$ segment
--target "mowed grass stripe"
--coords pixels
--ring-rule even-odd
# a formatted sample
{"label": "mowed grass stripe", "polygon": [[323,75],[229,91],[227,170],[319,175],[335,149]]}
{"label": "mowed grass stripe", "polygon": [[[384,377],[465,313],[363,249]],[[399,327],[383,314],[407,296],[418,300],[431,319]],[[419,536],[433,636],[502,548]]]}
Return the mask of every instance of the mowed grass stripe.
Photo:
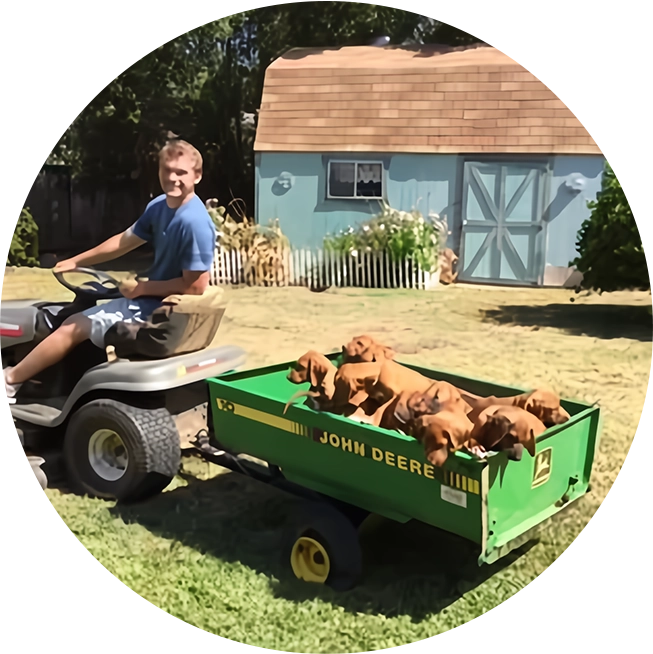
{"label": "mowed grass stripe", "polygon": [[[646,473],[642,468],[633,480],[632,463],[640,463],[646,454],[646,440],[639,436],[634,442],[630,458],[631,465],[624,467],[605,504],[566,554],[526,591],[494,610],[491,614],[448,634],[446,640],[462,648],[478,642],[477,637],[483,635],[485,647],[511,642],[522,647],[544,647],[567,646],[577,641],[579,646],[608,648],[629,646],[646,651],[648,641],[648,552],[641,546],[648,533],[648,498],[633,481],[644,482]],[[622,556],[620,543],[592,543],[585,557],[585,540],[600,528],[624,538],[623,525],[634,526],[637,542]],[[615,594],[614,589],[633,589],[628,598]],[[550,595],[553,588],[562,590],[566,585],[572,592]],[[591,596],[580,597],[578,591],[595,589]],[[542,625],[549,625],[549,634],[541,633]],[[442,640],[436,639],[429,644],[436,646]],[[600,639],[594,640],[596,634],[602,634]]]}
{"label": "mowed grass stripe", "polygon": [[114,647],[132,648],[136,644],[142,647],[185,647],[190,643],[200,643],[215,639],[207,633],[190,629],[183,623],[135,599],[104,571],[61,525],[48,501],[41,493],[11,493],[5,488],[0,496],[0,648],[32,648],[52,650],[55,644],[66,647],[105,648],[109,643]]}

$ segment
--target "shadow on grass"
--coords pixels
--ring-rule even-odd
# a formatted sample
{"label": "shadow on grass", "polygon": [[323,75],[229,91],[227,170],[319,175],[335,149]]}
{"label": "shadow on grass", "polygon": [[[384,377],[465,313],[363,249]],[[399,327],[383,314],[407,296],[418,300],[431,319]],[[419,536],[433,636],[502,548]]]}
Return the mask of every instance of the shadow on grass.
{"label": "shadow on grass", "polygon": [[226,473],[205,481],[188,477],[188,486],[175,489],[138,505],[117,505],[110,510],[128,523],[139,523],[156,535],[176,540],[203,553],[227,562],[238,562],[268,577],[276,597],[299,602],[318,598],[352,612],[390,616],[407,615],[416,622],[442,610],[522,555],[527,547],[513,553],[491,566],[477,566],[478,551],[472,543],[421,523],[413,522],[402,525],[384,520],[364,527],[361,536],[365,567],[361,583],[349,592],[338,593],[325,586],[304,583],[295,578],[282,552],[294,511],[300,501],[290,495],[236,473]]}
{"label": "shadow on grass", "polygon": [[563,330],[572,335],[582,335],[605,339],[626,338],[643,341],[651,341],[653,333],[653,320],[647,306],[599,304],[571,304],[551,304],[542,306],[510,305],[495,309],[481,311],[485,318],[502,325],[518,325],[530,327],[551,327]]}

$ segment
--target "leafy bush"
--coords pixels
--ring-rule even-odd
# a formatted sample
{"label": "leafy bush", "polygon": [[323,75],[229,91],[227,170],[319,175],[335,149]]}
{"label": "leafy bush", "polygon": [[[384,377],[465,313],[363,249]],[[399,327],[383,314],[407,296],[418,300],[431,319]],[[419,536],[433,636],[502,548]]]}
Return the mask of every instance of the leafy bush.
{"label": "leafy bush", "polygon": [[[270,225],[266,227],[256,224],[253,219],[249,219],[241,212],[240,222],[229,215],[226,208],[221,206],[209,206],[208,211],[216,227],[218,245],[227,252],[237,251],[243,255],[243,273],[247,284],[254,285],[287,285],[289,277],[288,265],[289,241],[281,231],[278,220],[270,221]],[[215,205],[217,201],[210,201]]]}
{"label": "leafy bush", "polygon": [[6,265],[11,266],[39,266],[38,227],[28,207],[25,207],[21,212],[17,225],[12,238]]}
{"label": "leafy bush", "polygon": [[216,228],[218,245],[228,251],[236,250],[241,251],[264,246],[282,248],[289,248],[289,242],[286,236],[281,231],[278,220],[271,221],[267,227],[257,224],[254,220],[242,215],[240,222],[231,217],[223,206],[215,206],[207,208]]}
{"label": "leafy bush", "polygon": [[600,292],[624,289],[650,289],[650,280],[642,243],[632,212],[621,186],[610,165],[606,161],[602,187],[595,201],[587,202],[592,212],[590,218],[584,221],[578,233],[577,248],[579,255],[570,265],[575,265],[584,276],[582,286],[587,289],[593,289]]}
{"label": "leafy bush", "polygon": [[440,252],[446,242],[447,232],[447,222],[433,213],[426,218],[416,209],[410,212],[401,211],[391,208],[387,203],[383,203],[382,211],[371,219],[361,224],[355,229],[351,227],[333,236],[327,236],[324,240],[325,249],[343,254],[351,254],[355,255],[359,252],[389,253],[395,262],[412,257],[424,271],[434,272],[438,269]]}

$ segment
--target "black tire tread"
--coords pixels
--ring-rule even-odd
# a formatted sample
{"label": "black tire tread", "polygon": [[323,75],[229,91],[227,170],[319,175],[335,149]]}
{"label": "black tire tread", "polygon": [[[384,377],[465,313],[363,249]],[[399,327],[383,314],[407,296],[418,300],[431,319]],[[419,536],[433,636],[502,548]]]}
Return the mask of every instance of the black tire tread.
{"label": "black tire tread", "polygon": [[331,562],[331,570],[325,584],[337,591],[348,591],[358,583],[362,574],[362,553],[359,542],[357,528],[347,516],[331,505],[325,502],[305,501],[300,507],[286,548],[285,557],[289,562],[289,554],[295,541],[301,536],[307,534],[317,539],[325,546]]}
{"label": "black tire tread", "polygon": [[126,501],[133,501],[143,499],[159,492],[166,487],[178,472],[181,459],[179,437],[174,420],[165,408],[143,409],[110,399],[96,399],[79,408],[71,418],[66,431],[64,450],[68,472],[69,482],[73,490],[98,497],[107,497],[107,493],[98,491],[78,477],[73,460],[73,451],[79,430],[87,419],[99,416],[104,416],[115,421],[120,426],[132,435],[127,440],[131,443],[129,460],[132,481],[128,487],[123,489],[116,499]]}

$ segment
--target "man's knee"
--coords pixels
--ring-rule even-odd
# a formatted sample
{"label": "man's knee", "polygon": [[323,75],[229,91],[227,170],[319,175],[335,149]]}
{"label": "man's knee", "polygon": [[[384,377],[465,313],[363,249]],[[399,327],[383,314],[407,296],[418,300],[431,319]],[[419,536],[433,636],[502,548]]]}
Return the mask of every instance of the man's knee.
{"label": "man's knee", "polygon": [[59,328],[59,330],[63,330],[71,336],[75,341],[80,342],[89,338],[91,334],[91,323],[90,319],[82,314],[74,314],[66,319]]}

